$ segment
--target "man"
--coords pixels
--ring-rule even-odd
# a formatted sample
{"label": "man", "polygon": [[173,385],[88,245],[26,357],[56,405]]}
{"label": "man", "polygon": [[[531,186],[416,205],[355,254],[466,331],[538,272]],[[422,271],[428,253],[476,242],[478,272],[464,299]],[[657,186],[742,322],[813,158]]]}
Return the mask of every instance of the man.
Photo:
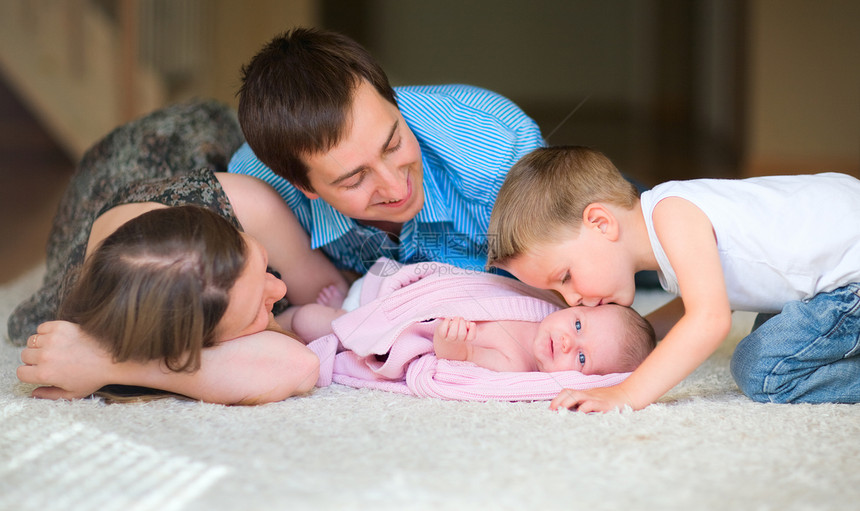
{"label": "man", "polygon": [[321,248],[339,268],[363,274],[381,255],[403,263],[438,261],[473,270],[483,270],[486,262],[486,231],[494,200],[509,168],[523,155],[544,144],[538,125],[509,100],[483,89],[460,85],[391,87],[383,70],[367,51],[350,38],[330,31],[298,28],[274,38],[244,68],[238,115],[247,143],[234,154],[228,171],[257,176],[278,190],[310,235],[313,248]]}

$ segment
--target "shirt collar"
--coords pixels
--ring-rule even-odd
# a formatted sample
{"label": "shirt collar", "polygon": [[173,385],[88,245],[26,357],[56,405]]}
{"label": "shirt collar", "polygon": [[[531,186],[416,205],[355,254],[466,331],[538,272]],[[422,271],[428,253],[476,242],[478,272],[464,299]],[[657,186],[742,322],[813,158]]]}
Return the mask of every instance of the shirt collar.
{"label": "shirt collar", "polygon": [[445,202],[436,174],[432,171],[422,153],[423,176],[424,204],[422,208],[415,217],[416,221],[424,223],[441,222],[447,222],[451,221],[450,211]]}

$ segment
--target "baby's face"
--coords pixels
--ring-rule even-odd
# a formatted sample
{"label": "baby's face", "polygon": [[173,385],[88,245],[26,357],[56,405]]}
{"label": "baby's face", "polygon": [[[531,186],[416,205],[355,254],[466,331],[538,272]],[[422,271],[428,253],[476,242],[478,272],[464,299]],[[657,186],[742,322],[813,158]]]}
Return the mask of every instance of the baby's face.
{"label": "baby's face", "polygon": [[549,315],[540,323],[533,349],[539,370],[545,372],[573,370],[589,375],[594,374],[600,375],[623,372],[619,363],[621,342],[625,323],[623,307],[613,304],[592,307],[578,306],[559,310]]}

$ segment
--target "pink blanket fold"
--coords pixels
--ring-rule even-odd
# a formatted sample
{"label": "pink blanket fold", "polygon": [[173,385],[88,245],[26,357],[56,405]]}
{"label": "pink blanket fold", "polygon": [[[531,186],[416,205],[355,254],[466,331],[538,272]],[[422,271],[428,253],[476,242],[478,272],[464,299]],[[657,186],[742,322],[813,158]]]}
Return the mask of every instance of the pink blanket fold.
{"label": "pink blanket fold", "polygon": [[320,358],[320,376],[316,386],[327,386],[332,382],[356,388],[370,388],[423,397],[475,401],[502,400],[506,401],[547,400],[554,398],[562,388],[584,389],[614,385],[624,380],[629,373],[602,375],[584,375],[575,371],[553,372],[495,372],[467,362],[436,359],[432,344],[432,335],[436,318],[458,316],[474,321],[514,320],[537,321],[564,305],[553,294],[532,288],[513,279],[484,273],[471,272],[441,263],[422,263],[404,266],[387,259],[380,259],[365,276],[359,307],[332,323],[333,333],[312,342],[308,345]]}

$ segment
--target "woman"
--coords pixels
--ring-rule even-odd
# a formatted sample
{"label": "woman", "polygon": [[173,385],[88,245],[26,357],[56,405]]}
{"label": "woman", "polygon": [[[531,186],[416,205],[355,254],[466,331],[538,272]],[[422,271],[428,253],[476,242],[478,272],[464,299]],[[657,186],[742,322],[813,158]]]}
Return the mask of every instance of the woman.
{"label": "woman", "polygon": [[[287,301],[297,305],[312,302],[323,288],[334,285],[345,291],[347,283],[322,253],[310,249],[309,239],[278,193],[254,178],[213,172],[207,168],[191,172],[186,169],[204,167],[225,168],[230,154],[241,144],[241,135],[230,111],[212,102],[173,106],[118,128],[85,155],[61,203],[49,241],[46,279],[39,291],[16,309],[8,323],[12,342],[28,341],[17,376],[23,381],[47,386],[35,389],[34,396],[52,398],[84,397],[107,384],[147,386],[213,402],[244,403],[278,400],[311,389],[316,378],[316,357],[297,341],[276,329],[275,319],[288,328],[291,311],[278,301],[286,290]],[[100,286],[91,280],[94,265],[89,263],[103,241],[143,223],[150,225],[138,233],[144,241],[135,247],[122,249],[135,256],[160,233],[159,222],[170,225],[182,212],[155,212],[192,204],[215,212],[226,221],[212,230],[214,238],[238,236],[243,245],[241,271],[224,286],[229,298],[219,312],[210,302],[197,316],[208,317],[207,334],[180,341],[178,333],[165,344],[184,347],[178,351],[165,345],[143,348],[143,328],[153,320],[129,322],[130,335],[113,335],[117,328],[96,332],[88,322],[52,321],[61,313],[76,321],[102,311],[111,300],[93,300]],[[210,254],[211,241],[201,244],[197,256],[210,258],[212,267],[224,264],[224,257]],[[183,288],[179,279],[166,279],[162,287]],[[128,316],[144,314],[138,309],[129,308]],[[202,288],[195,296],[198,303],[204,303]],[[279,274],[281,281],[267,271],[271,269]]]}

